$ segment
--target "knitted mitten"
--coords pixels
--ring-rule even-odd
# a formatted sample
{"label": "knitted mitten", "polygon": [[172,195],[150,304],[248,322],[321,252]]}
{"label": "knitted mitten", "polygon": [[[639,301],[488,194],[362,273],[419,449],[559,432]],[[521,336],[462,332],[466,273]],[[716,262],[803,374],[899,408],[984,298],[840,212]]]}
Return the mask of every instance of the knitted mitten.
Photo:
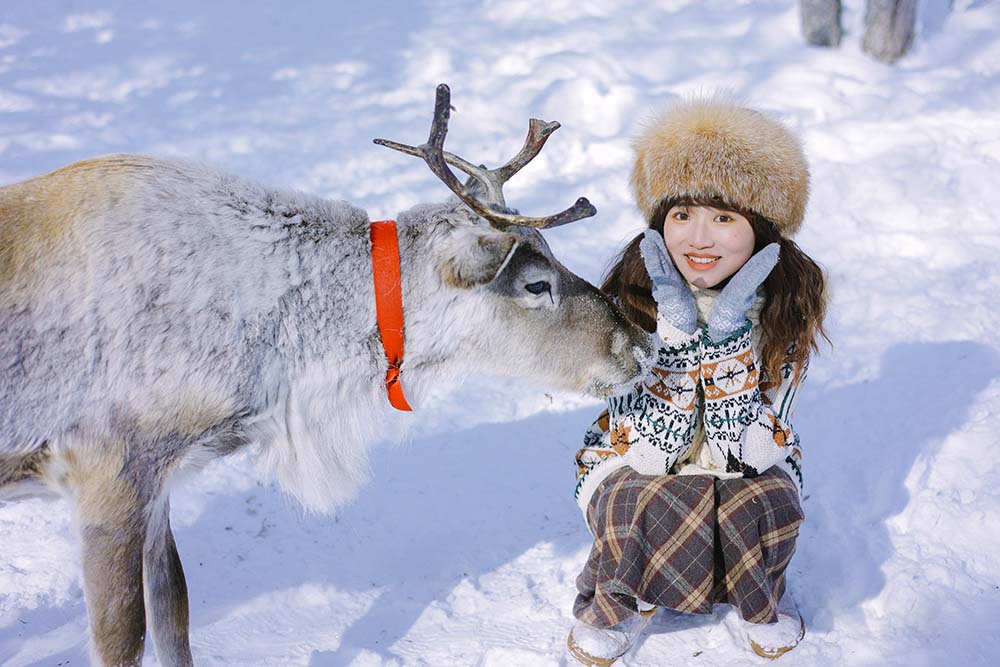
{"label": "knitted mitten", "polygon": [[746,313],[755,300],[757,290],[773,269],[779,259],[779,243],[773,243],[766,246],[752,257],[733,275],[712,306],[707,318],[708,334],[712,341],[721,341],[740,329],[746,321]]}
{"label": "knitted mitten", "polygon": [[657,304],[657,332],[665,341],[676,342],[695,333],[697,326],[697,309],[694,298],[689,287],[674,265],[665,246],[662,235],[651,229],[647,229],[640,244],[641,255],[652,282],[652,295]]}

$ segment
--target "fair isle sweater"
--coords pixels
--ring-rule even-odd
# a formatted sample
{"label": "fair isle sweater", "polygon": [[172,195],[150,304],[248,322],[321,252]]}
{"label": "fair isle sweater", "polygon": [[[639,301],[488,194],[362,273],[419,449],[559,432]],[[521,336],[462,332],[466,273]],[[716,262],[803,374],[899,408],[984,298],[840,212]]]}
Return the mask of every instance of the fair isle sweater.
{"label": "fair isle sweater", "polygon": [[699,312],[698,329],[692,336],[661,323],[660,334],[652,334],[657,355],[650,368],[607,398],[608,407],[584,434],[584,447],[578,451],[575,497],[585,516],[593,492],[612,471],[627,465],[641,474],[706,474],[718,477],[753,477],[777,465],[802,487],[801,447],[790,422],[800,384],[805,380],[808,362],[800,367],[789,360],[781,367],[780,383],[763,392],[759,389],[760,369],[757,362],[760,345],[759,314],[764,301],[760,291],[743,327],[720,342],[710,341],[704,321],[719,291],[691,286]]}

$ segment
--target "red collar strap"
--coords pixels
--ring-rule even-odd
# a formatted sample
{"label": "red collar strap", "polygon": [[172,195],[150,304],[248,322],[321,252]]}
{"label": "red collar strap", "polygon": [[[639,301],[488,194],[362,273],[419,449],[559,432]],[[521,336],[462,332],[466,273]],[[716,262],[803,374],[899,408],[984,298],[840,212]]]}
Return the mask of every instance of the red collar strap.
{"label": "red collar strap", "polygon": [[371,222],[372,260],[377,321],[381,339],[388,361],[388,368],[385,383],[390,404],[398,410],[412,411],[405,398],[400,381],[400,372],[404,351],[404,327],[401,286],[400,260],[396,224],[394,220]]}

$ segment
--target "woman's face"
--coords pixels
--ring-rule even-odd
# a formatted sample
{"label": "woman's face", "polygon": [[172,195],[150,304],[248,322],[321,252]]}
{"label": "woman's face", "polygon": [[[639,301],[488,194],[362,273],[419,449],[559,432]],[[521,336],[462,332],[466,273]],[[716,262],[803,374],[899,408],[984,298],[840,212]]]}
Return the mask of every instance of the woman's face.
{"label": "woman's face", "polygon": [[666,247],[682,276],[691,284],[706,288],[713,287],[735,273],[752,256],[755,240],[753,231],[748,219],[737,212],[709,207],[680,205],[672,207],[666,215],[663,233]]}

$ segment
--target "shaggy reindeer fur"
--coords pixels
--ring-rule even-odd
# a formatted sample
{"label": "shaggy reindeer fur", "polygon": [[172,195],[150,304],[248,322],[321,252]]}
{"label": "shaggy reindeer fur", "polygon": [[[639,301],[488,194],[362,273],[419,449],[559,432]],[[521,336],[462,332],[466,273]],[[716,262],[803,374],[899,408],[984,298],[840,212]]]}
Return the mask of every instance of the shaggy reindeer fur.
{"label": "shaggy reindeer fur", "polygon": [[[186,585],[169,524],[168,482],[176,471],[253,444],[284,489],[312,510],[325,512],[351,496],[369,469],[367,451],[388,405],[383,385],[387,364],[376,327],[367,214],[348,204],[265,188],[193,164],[117,154],[74,164],[47,176],[0,188],[0,485],[40,481],[72,498],[81,534],[86,595],[97,665],[138,665],[141,659],[147,617],[161,665],[190,665]],[[456,374],[479,370],[529,377],[579,391],[622,380],[637,372],[636,351],[645,348],[646,336],[626,322],[604,296],[556,262],[537,230],[496,231],[455,201],[415,208],[398,216],[407,352],[402,378],[409,398],[418,404],[424,388]],[[523,287],[546,280],[552,289],[538,296]]]}

